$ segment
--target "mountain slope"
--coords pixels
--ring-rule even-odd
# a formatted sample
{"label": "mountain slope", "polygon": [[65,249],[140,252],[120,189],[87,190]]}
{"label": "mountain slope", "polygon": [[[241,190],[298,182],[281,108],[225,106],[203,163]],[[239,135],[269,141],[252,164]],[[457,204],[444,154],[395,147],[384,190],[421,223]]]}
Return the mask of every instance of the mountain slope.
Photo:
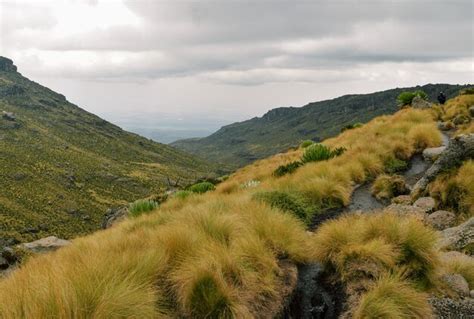
{"label": "mountain slope", "polygon": [[293,107],[282,107],[271,110],[263,116],[225,126],[213,134],[205,138],[186,139],[177,141],[171,144],[183,150],[191,152],[211,161],[226,163],[228,165],[240,166],[285,150],[306,139],[318,141],[337,134],[346,125],[361,122],[367,122],[371,119],[384,114],[391,114],[398,110],[396,103],[396,97],[404,90],[423,89],[429,96],[430,100],[435,101],[439,92],[443,91],[449,98],[457,94],[459,90],[465,86],[442,84],[429,84],[421,87],[411,88],[399,88],[370,94],[352,95],[346,95],[335,99],[311,103],[299,108]]}
{"label": "mountain slope", "polygon": [[183,184],[209,174],[213,168],[203,161],[169,146],[157,143],[126,131],[68,102],[65,97],[23,77],[9,59],[0,58],[0,239],[29,240],[51,234],[66,238],[90,232],[97,229],[107,208],[155,194],[166,185],[168,178],[175,181],[179,178]]}

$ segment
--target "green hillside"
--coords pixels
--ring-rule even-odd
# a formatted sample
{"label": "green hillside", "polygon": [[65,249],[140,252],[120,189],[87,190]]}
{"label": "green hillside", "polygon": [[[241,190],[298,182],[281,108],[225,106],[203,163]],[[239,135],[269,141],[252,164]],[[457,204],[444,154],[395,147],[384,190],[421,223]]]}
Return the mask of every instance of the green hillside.
{"label": "green hillside", "polygon": [[407,88],[399,88],[370,94],[352,95],[346,95],[335,99],[311,103],[299,108],[293,107],[282,107],[271,110],[263,116],[225,126],[210,136],[202,138],[180,140],[170,144],[183,150],[191,152],[211,161],[219,162],[238,167],[259,159],[284,151],[304,140],[310,139],[316,141],[323,140],[328,137],[337,135],[343,127],[359,122],[365,123],[378,116],[385,114],[391,114],[397,111],[396,98],[402,91],[421,89],[427,93],[430,100],[436,101],[436,97],[441,90],[450,98],[456,95],[464,86],[444,84],[429,84],[421,87]]}
{"label": "green hillside", "polygon": [[128,132],[68,102],[65,97],[22,76],[10,60],[0,56],[0,238],[23,241],[43,237],[51,234],[66,238],[89,233],[99,228],[104,214],[107,208],[156,194],[166,186],[169,179],[184,184],[209,174],[213,168],[205,162],[166,145],[160,144]]}

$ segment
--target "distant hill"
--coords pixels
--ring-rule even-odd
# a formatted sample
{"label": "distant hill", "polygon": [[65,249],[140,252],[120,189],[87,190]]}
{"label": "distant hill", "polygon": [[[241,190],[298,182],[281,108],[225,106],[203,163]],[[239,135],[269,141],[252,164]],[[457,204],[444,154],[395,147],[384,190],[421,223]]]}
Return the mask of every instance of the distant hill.
{"label": "distant hill", "polygon": [[155,194],[167,185],[168,179],[175,181],[179,179],[182,184],[210,174],[214,167],[199,159],[169,146],[157,143],[126,131],[68,102],[64,96],[25,78],[17,71],[11,60],[0,56],[0,239],[30,240],[52,234],[65,238],[88,233],[99,228],[106,209]]}
{"label": "distant hill", "polygon": [[211,161],[224,163],[238,167],[282,151],[296,145],[303,140],[310,139],[316,141],[338,134],[344,126],[359,122],[363,123],[383,114],[391,114],[398,110],[396,103],[396,98],[403,90],[411,90],[422,89],[428,94],[430,100],[434,101],[441,90],[450,98],[457,95],[458,91],[466,86],[443,84],[428,84],[428,85],[406,88],[398,88],[369,94],[347,95],[330,100],[310,103],[302,107],[283,107],[272,109],[263,116],[225,126],[210,136],[203,138],[183,139],[170,144],[181,149],[200,156]]}

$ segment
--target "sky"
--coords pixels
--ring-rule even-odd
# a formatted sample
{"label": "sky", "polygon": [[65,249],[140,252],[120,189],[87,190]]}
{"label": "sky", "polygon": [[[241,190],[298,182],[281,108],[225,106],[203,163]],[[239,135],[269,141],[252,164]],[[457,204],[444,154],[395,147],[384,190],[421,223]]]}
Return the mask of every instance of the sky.
{"label": "sky", "polygon": [[364,1],[346,0],[251,0],[187,0],[22,0],[10,1],[0,0],[0,55],[12,58],[22,74],[65,95],[72,102],[125,127],[138,125],[165,130],[175,129],[211,131],[224,124],[261,115],[270,109],[282,106],[301,106],[309,102],[331,98],[350,93],[367,93],[386,89],[440,82],[458,84],[474,83],[474,0],[425,1],[417,0],[368,0]]}

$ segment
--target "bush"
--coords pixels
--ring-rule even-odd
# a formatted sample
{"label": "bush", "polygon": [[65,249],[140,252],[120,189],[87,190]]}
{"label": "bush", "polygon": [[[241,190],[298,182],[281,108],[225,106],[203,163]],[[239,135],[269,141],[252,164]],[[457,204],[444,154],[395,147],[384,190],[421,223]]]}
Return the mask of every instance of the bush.
{"label": "bush", "polygon": [[193,194],[193,192],[185,190],[179,190],[181,191],[177,191],[174,195],[174,197],[181,199],[185,199],[186,198],[192,194]]}
{"label": "bush", "polygon": [[275,170],[273,174],[275,177],[279,177],[283,176],[287,174],[293,173],[296,169],[302,165],[302,163],[298,161],[295,161],[285,165],[281,165]]}
{"label": "bush", "polygon": [[284,211],[291,213],[306,223],[310,222],[312,216],[317,209],[305,201],[302,197],[295,194],[288,193],[280,191],[271,191],[269,192],[264,192],[258,193],[254,195],[255,199],[260,200],[268,204],[272,207],[278,208]]}
{"label": "bush", "polygon": [[301,160],[304,163],[320,161],[327,160],[340,155],[345,151],[345,148],[340,147],[332,151],[330,148],[322,144],[314,144],[306,148]]}
{"label": "bush", "polygon": [[382,174],[377,177],[372,187],[372,193],[378,200],[385,199],[390,199],[399,195],[408,194],[410,191],[405,182],[402,176],[396,175],[390,175]]}
{"label": "bush", "polygon": [[474,87],[470,87],[472,88],[468,88],[461,90],[460,91],[460,95],[470,95],[474,94]]}
{"label": "bush", "polygon": [[215,188],[214,184],[213,184],[209,182],[202,182],[200,183],[195,184],[191,186],[190,186],[188,190],[194,193],[200,193],[198,194],[206,193],[206,192],[214,190]]}
{"label": "bush", "polygon": [[142,199],[134,202],[129,205],[129,215],[133,217],[136,217],[148,212],[152,211],[158,207],[158,203],[152,200],[146,199]]}
{"label": "bush", "polygon": [[390,157],[385,161],[384,165],[385,167],[385,171],[390,174],[392,174],[404,171],[408,168],[408,163],[405,161],[398,159],[394,157]]}
{"label": "bush", "polygon": [[397,101],[400,106],[410,105],[412,102],[413,98],[417,96],[425,100],[427,100],[428,96],[427,95],[424,91],[420,90],[418,90],[413,92],[407,91],[405,91],[399,94],[397,98]]}
{"label": "bush", "polygon": [[315,143],[311,140],[306,140],[304,141],[300,144],[301,149],[302,148],[305,148]]}
{"label": "bush", "polygon": [[358,122],[356,123],[351,124],[344,126],[341,130],[341,132],[343,132],[347,130],[358,128],[363,126],[363,123]]}

